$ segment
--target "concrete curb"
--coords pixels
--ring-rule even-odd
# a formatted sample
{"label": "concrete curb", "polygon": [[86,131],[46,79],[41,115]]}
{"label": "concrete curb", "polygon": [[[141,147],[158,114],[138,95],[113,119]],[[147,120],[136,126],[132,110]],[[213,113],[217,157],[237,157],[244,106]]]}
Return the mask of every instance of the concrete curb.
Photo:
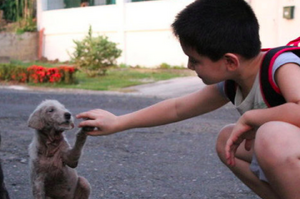
{"label": "concrete curb", "polygon": [[0,88],[5,89],[28,91],[59,92],[66,93],[73,92],[71,93],[98,94],[102,94],[127,95],[131,95],[151,97],[165,98],[178,97],[190,93],[194,92],[204,87],[206,85],[196,76],[190,76],[186,77],[176,78],[168,80],[160,81],[153,83],[129,87],[122,89],[119,91],[96,91],[77,89],[70,89],[50,88],[32,87],[28,86],[10,85],[0,85]]}

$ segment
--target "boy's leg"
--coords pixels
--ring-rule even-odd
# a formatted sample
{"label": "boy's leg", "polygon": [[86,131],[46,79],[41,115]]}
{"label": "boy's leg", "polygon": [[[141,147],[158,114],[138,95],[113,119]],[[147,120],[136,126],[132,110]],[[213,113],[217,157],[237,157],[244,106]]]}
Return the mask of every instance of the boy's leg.
{"label": "boy's leg", "polygon": [[300,192],[299,188],[300,180],[300,129],[296,126],[292,125],[288,123],[280,122],[268,122],[259,128],[256,135],[256,140],[254,149],[259,163],[265,174],[270,184],[280,197],[286,199],[291,199],[300,198]]}
{"label": "boy's leg", "polygon": [[[236,155],[236,165],[233,167],[229,167],[230,170],[245,184],[258,195],[262,198],[265,199],[279,199],[278,195],[276,194],[269,184],[262,181],[257,178],[249,168],[252,157],[253,151],[246,151],[244,148],[244,143],[242,143],[238,149]],[[227,166],[226,162],[225,151],[225,145],[227,141],[234,126],[235,125],[229,125],[225,127],[224,127],[219,134],[217,141],[216,148],[219,157],[223,163]]]}

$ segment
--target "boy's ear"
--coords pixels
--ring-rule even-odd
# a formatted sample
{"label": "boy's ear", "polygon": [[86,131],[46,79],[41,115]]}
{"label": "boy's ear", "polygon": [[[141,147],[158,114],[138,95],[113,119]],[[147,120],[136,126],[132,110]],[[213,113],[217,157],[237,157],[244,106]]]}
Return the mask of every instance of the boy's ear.
{"label": "boy's ear", "polygon": [[237,69],[239,67],[240,63],[239,57],[235,54],[231,53],[227,53],[224,55],[225,63],[226,67],[228,71],[233,71]]}

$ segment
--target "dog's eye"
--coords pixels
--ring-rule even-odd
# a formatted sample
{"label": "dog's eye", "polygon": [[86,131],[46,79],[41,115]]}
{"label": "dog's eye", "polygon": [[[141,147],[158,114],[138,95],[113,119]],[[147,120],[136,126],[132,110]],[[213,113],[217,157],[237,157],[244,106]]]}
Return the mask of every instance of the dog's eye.
{"label": "dog's eye", "polygon": [[48,111],[49,112],[51,113],[54,112],[54,108],[49,108]]}

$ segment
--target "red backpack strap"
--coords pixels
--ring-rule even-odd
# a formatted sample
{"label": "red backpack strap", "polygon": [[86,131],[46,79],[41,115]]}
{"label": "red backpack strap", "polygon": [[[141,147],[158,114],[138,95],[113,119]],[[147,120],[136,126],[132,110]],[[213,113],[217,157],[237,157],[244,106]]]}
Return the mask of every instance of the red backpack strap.
{"label": "red backpack strap", "polygon": [[271,49],[266,53],[264,59],[263,59],[260,71],[260,85],[262,93],[263,98],[265,102],[268,107],[272,107],[277,106],[286,102],[279,89],[275,84],[273,80],[272,73],[272,71],[273,65],[277,57],[282,53],[290,51],[294,53],[298,56],[300,57],[300,47],[288,46],[281,46],[283,47],[279,47]]}
{"label": "red backpack strap", "polygon": [[293,46],[300,47],[300,37],[297,38],[291,41],[286,45],[288,46]]}

